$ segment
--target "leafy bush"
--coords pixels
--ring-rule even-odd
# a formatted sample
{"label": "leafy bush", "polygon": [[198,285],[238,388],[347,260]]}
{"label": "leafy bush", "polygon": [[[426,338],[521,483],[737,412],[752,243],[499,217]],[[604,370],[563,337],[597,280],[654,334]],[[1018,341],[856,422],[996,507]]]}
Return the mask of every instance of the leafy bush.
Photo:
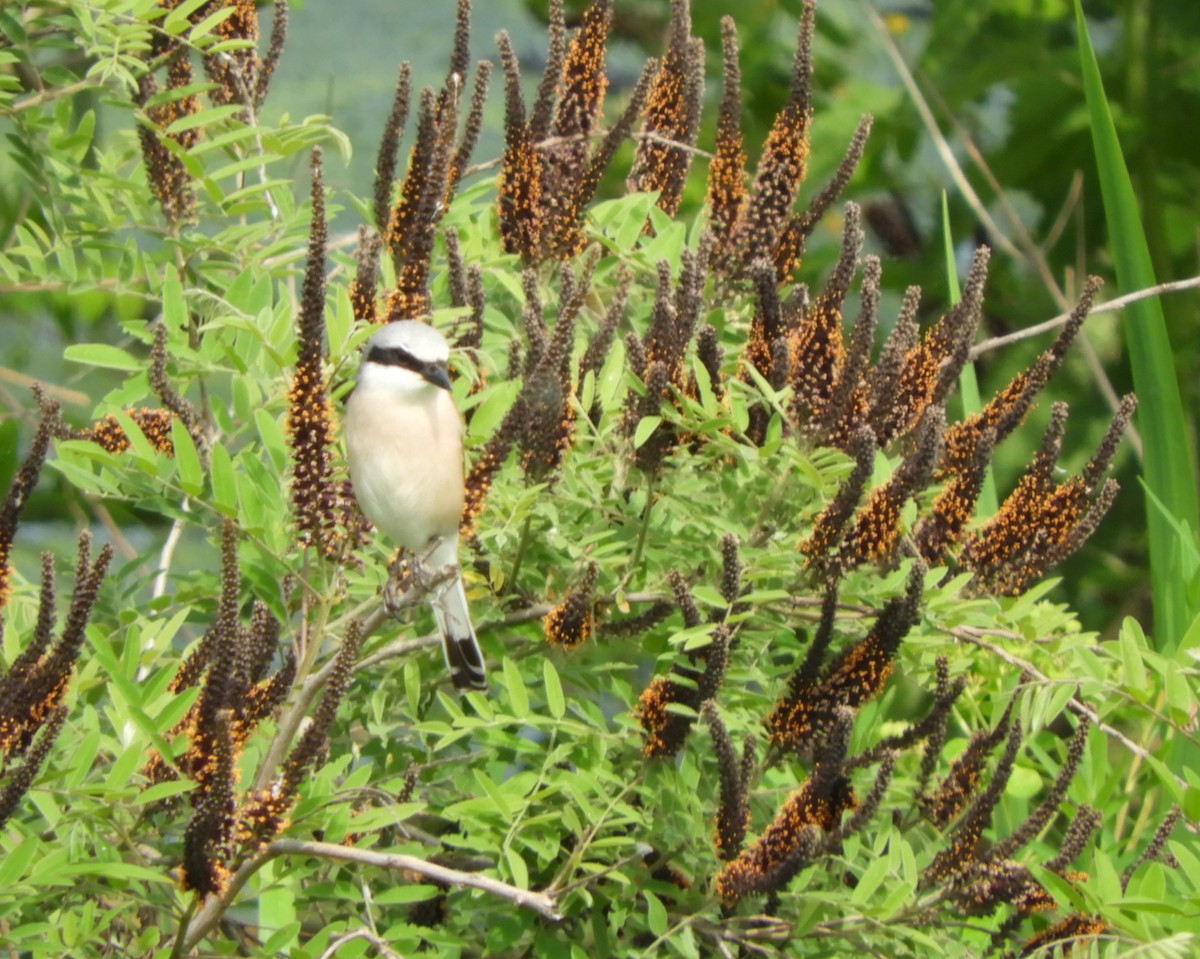
{"label": "leafy bush", "polygon": [[[1179,761],[1196,705],[1193,659],[1155,652],[1133,619],[1112,642],[1081,632],[1071,611],[1049,600],[1048,570],[1089,536],[1117,493],[1104,475],[1134,404],[1125,400],[1090,462],[1071,476],[1055,471],[1068,411],[1056,403],[1041,442],[1019,429],[1093,305],[1092,282],[1051,346],[981,409],[948,426],[944,407],[969,356],[985,293],[988,252],[978,251],[959,304],[921,332],[914,289],[892,323],[882,304],[880,260],[863,255],[859,208],[844,206],[840,257],[826,280],[804,273],[805,238],[832,210],[867,142],[865,117],[832,181],[797,211],[810,142],[813,6],[805,5],[790,84],[751,178],[744,167],[736,27],[725,21],[723,83],[703,218],[675,218],[700,129],[703,54],[677,1],[664,47],[609,126],[601,127],[608,3],[594,3],[572,36],[553,6],[546,73],[527,106],[512,45],[501,36],[507,142],[495,178],[469,167],[491,70],[469,64],[464,0],[446,82],[413,98],[405,70],[383,136],[374,197],[348,201],[369,223],[353,242],[328,236],[320,148],[345,144],[321,118],[266,127],[258,119],[287,22],[281,2],[263,54],[251,2],[113,3],[99,9],[72,1],[1,13],[10,195],[0,268],[18,311],[86,304],[104,337],[70,344],[65,359],[88,370],[86,422],[63,416],[74,382],[38,387],[39,426],[0,510],[5,672],[0,677],[0,936],[14,955],[361,954],[839,954],[1046,954],[1057,948],[1185,956],[1193,941],[1200,856],[1177,818],[1196,813],[1192,773]],[[462,562],[492,681],[489,694],[451,695],[420,602],[393,624],[379,596],[394,567],[357,512],[336,433],[337,406],[372,322],[425,317],[456,340],[454,397],[466,416],[469,465]],[[47,552],[36,584],[15,547],[40,531],[18,523],[38,484],[59,484],[48,514],[83,517],[73,577]],[[1009,438],[1031,450],[1028,469],[992,516],[976,509],[994,447]],[[633,136],[628,194],[596,202],[601,177]],[[407,168],[396,180],[398,144],[413,114]],[[297,192],[287,171],[307,156],[311,182]],[[97,109],[128,129],[97,139]],[[65,578],[73,590],[61,631],[55,625]]]}

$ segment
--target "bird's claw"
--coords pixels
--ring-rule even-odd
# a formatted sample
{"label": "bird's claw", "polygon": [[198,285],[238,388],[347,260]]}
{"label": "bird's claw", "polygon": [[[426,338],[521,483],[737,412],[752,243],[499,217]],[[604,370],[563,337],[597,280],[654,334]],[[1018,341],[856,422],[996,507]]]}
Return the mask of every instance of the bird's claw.
{"label": "bird's claw", "polygon": [[458,565],[449,563],[433,570],[425,563],[439,544],[437,539],[423,553],[409,557],[403,554],[397,556],[389,568],[389,577],[383,588],[383,603],[389,615],[396,616],[405,608],[416,603],[435,590],[454,579],[458,573]]}

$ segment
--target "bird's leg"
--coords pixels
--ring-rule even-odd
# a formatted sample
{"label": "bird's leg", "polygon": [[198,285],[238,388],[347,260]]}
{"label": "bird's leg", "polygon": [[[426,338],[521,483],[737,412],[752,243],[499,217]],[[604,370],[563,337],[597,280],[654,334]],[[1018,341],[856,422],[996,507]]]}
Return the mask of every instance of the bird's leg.
{"label": "bird's leg", "polygon": [[453,583],[459,572],[459,566],[455,563],[449,563],[435,569],[431,569],[426,565],[436,551],[443,543],[443,537],[434,537],[429,543],[425,551],[416,558],[417,571],[415,575],[419,577],[426,592],[436,592],[438,597],[447,585]]}
{"label": "bird's leg", "polygon": [[389,576],[383,590],[384,605],[390,615],[396,616],[402,609],[421,600],[424,596],[454,579],[458,570],[457,564],[450,564],[431,570],[426,564],[441,542],[441,538],[434,538],[424,552],[409,557],[406,551],[401,550],[389,568]]}
{"label": "bird's leg", "polygon": [[415,581],[414,571],[406,550],[401,549],[389,565],[388,578],[383,589],[383,601],[388,614],[396,617],[403,608],[413,604],[420,595],[420,591]]}

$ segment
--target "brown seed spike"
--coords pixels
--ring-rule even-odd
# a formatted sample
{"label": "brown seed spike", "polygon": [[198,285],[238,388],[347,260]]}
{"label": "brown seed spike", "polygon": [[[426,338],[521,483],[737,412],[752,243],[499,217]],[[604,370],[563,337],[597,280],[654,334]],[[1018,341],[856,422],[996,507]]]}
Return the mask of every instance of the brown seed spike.
{"label": "brown seed spike", "polygon": [[[174,448],[171,432],[171,423],[174,417],[170,410],[141,408],[126,410],[127,414],[134,422],[155,450],[168,456],[174,456]],[[70,438],[88,440],[115,454],[128,450],[132,443],[115,415],[111,414],[89,427],[81,430],[70,430],[68,434]]]}
{"label": "brown seed spike", "polygon": [[[169,226],[173,229],[194,218],[196,199],[191,177],[181,159],[164,145],[160,137],[169,136],[161,131],[186,113],[196,113],[200,106],[193,95],[151,107],[146,105],[159,91],[153,72],[147,71],[139,79],[135,102],[145,108],[146,122],[138,126],[138,136],[147,176],[152,190],[162,209]],[[176,73],[173,80],[183,86],[183,68],[188,69],[186,55],[177,54],[174,59]],[[194,127],[185,134],[176,134],[176,141],[186,149],[188,134],[194,139],[199,129]]]}
{"label": "brown seed spike", "polygon": [[741,852],[750,818],[747,785],[742,768],[727,730],[714,703],[710,699],[701,705],[701,714],[708,725],[712,737],[720,784],[720,797],[713,836],[719,860],[728,861],[734,858]]}
{"label": "brown seed spike", "polygon": [[789,332],[779,295],[779,288],[770,261],[760,258],[750,265],[750,273],[757,294],[756,307],[743,353],[743,361],[748,362],[770,383],[773,379],[774,365],[772,361],[774,344]]}
{"label": "brown seed spike", "polygon": [[506,144],[497,185],[500,230],[506,252],[518,254],[528,263],[534,261],[539,249],[545,219],[542,200],[543,160],[532,140],[526,123],[519,65],[507,33],[502,31],[496,38],[505,74],[506,105],[505,114]]}
{"label": "brown seed spike", "polygon": [[668,571],[667,577],[677,606],[682,614],[685,628],[694,628],[701,624],[702,618],[688,584],[677,570],[672,569]]}
{"label": "brown seed spike", "polygon": [[471,101],[461,137],[451,162],[444,202],[444,206],[448,207],[461,180],[466,171],[482,130],[487,93],[489,88],[492,66],[491,62],[486,60],[478,62]]}
{"label": "brown seed spike", "polygon": [[1002,565],[1020,556],[1026,548],[1041,511],[1043,502],[1053,489],[1053,470],[1061,449],[1068,409],[1066,403],[1056,403],[1052,408],[1050,421],[1039,449],[1016,487],[1000,508],[965,544],[961,558],[964,565],[986,581],[996,576]]}
{"label": "brown seed spike", "polygon": [[995,432],[987,429],[980,437],[975,449],[975,456],[968,469],[951,477],[935,500],[928,515],[921,518],[913,533],[913,540],[919,554],[930,566],[943,560],[948,549],[957,543],[971,520],[986,477],[994,446]]}
{"label": "brown seed spike", "polygon": [[11,569],[8,563],[21,513],[32,491],[37,483],[50,446],[50,441],[60,427],[59,409],[57,404],[47,401],[43,408],[42,416],[27,454],[11,480],[9,487],[0,505],[0,610],[5,606],[9,597]]}
{"label": "brown seed spike", "polygon": [[437,226],[449,202],[449,186],[458,112],[460,87],[455,87],[434,105],[434,96],[431,90],[422,91],[417,140],[410,155],[409,170],[400,190],[400,197],[393,215],[393,226],[398,234],[392,252],[397,271],[397,286],[388,299],[388,320],[421,318],[432,309],[429,282]]}
{"label": "brown seed spike", "polygon": [[710,213],[710,225],[715,241],[715,259],[718,264],[724,264],[731,248],[735,225],[743,213],[746,200],[746,158],[741,127],[741,79],[736,26],[732,17],[724,16],[721,21],[723,60],[723,93],[718,115],[715,152],[709,166],[707,188],[707,201]]}
{"label": "brown seed spike", "polygon": [[942,403],[958,383],[961,372],[967,361],[981,318],[984,293],[991,253],[989,247],[981,246],[976,249],[960,301],[948,315],[945,332],[947,342],[936,347],[945,357],[930,399],[929,403]]}
{"label": "brown seed spike", "polygon": [[397,155],[399,144],[408,115],[410,94],[410,63],[402,62],[400,67],[391,109],[385,123],[377,158],[374,188],[374,210],[377,230],[380,236],[392,236],[392,194],[396,178]]}
{"label": "brown seed spike", "polygon": [[214,27],[213,35],[223,40],[248,40],[250,45],[232,48],[203,56],[206,75],[219,88],[208,93],[214,104],[238,104],[248,107],[253,106],[258,85],[259,59],[257,48],[259,29],[255,0],[217,0],[202,5],[191,14],[192,23],[196,23],[214,12],[214,8],[234,8],[234,13]]}
{"label": "brown seed spike", "polygon": [[1006,859],[1013,855],[1035,837],[1057,813],[1069,786],[1077,771],[1085,750],[1089,723],[1085,715],[1081,717],[1074,734],[1067,747],[1066,756],[1050,789],[1030,815],[1007,837],[994,845],[988,856],[994,859]]}
{"label": "brown seed spike", "polygon": [[1130,421],[1137,407],[1137,397],[1133,394],[1126,394],[1121,400],[1108,429],[1096,452],[1090,460],[1081,475],[1084,485],[1090,489],[1094,488],[1108,468],[1119,444],[1123,432]]}
{"label": "brown seed spike", "polygon": [[288,9],[287,0],[274,0],[271,34],[267,52],[261,63],[254,91],[254,107],[257,112],[262,106],[268,94],[271,79],[282,56],[287,34],[288,20]]}
{"label": "brown seed spike", "polygon": [[1061,876],[1073,860],[1077,858],[1102,822],[1102,815],[1098,810],[1086,805],[1080,805],[1059,844],[1059,852],[1045,863],[1045,868]]}
{"label": "brown seed spike", "polygon": [[1134,862],[1126,869],[1121,878],[1122,893],[1126,890],[1138,867],[1147,862],[1160,861],[1173,868],[1177,868],[1179,864],[1175,856],[1166,849],[1166,844],[1172,832],[1182,816],[1182,810],[1177,806],[1173,806],[1163,818],[1150,842]]}
{"label": "brown seed spike", "polygon": [[789,338],[790,363],[794,393],[792,411],[795,424],[799,427],[814,423],[828,405],[834,386],[840,375],[845,356],[845,348],[842,329],[842,307],[855,273],[864,238],[860,225],[860,210],[857,204],[847,202],[842,246],[837,265],[822,291],[803,315],[798,327]]}
{"label": "brown seed spike", "polygon": [[563,222],[574,223],[572,227],[561,234],[555,234],[552,251],[563,257],[573,255],[581,250],[586,240],[578,224],[583,209],[594,195],[606,170],[611,163],[618,149],[630,133],[647,100],[653,79],[658,69],[658,61],[652,58],[647,61],[626,107],[617,120],[609,129],[588,162],[586,172],[576,180],[570,196],[569,206],[570,214]]}
{"label": "brown seed spike", "polygon": [[567,49],[565,24],[562,0],[549,0],[548,15],[548,42],[546,62],[530,115],[528,127],[529,138],[535,145],[545,140],[550,133],[558,86],[561,80]]}
{"label": "brown seed spike", "polygon": [[990,427],[995,428],[997,444],[1007,437],[1022,421],[1039,393],[1060,365],[1089,312],[1102,283],[1097,277],[1088,277],[1080,298],[1052,346],[1045,351],[1028,371],[1019,373],[978,413],[955,424],[947,431],[945,455],[941,471],[954,471],[969,461],[973,436]]}
{"label": "brown seed spike", "polygon": [[[926,815],[934,825],[943,828],[948,825],[960,814],[976,791],[985,761],[993,749],[1008,736],[1013,705],[1011,701],[995,729],[990,731],[977,731],[973,733],[967,746],[955,760],[933,794],[921,797],[921,805]],[[931,762],[929,772],[933,772]]]}
{"label": "brown seed spike", "polygon": [[911,285],[906,291],[897,320],[875,365],[868,374],[870,399],[868,421],[882,448],[887,448],[908,424],[917,420],[921,410],[916,408],[912,396],[906,397],[899,390],[907,358],[918,342],[919,326],[916,318],[920,303],[921,289]]}
{"label": "brown seed spike", "polygon": [[292,797],[308,770],[319,763],[328,741],[328,732],[351,679],[362,641],[362,623],[357,619],[352,619],[337,654],[322,697],[314,713],[311,723],[292,750],[283,766],[278,791],[281,796]]}
{"label": "brown seed spike", "polygon": [[593,608],[593,595],[599,572],[598,564],[590,563],[581,582],[569,592],[566,598],[542,619],[543,631],[548,644],[568,649],[574,649],[586,642],[595,630],[595,618]]}
{"label": "brown seed spike", "polygon": [[167,344],[168,332],[164,324],[156,323],[154,327],[154,341],[151,351],[151,364],[149,374],[149,381],[151,388],[162,402],[163,406],[181,419],[196,446],[202,462],[206,464],[208,455],[208,440],[200,426],[200,419],[191,403],[178,393],[171,384],[168,372],[168,353]]}
{"label": "brown seed spike", "polygon": [[1022,740],[1021,723],[1014,720],[1009,728],[1005,750],[995,768],[987,787],[956,826],[951,845],[939,851],[926,870],[926,876],[933,881],[939,881],[968,869],[977,859],[977,854],[983,832],[990,823],[992,814],[1010,778]]}
{"label": "brown seed spike", "polygon": [[457,0],[454,38],[445,88],[449,89],[464,79],[469,68],[470,21],[471,13],[471,0]]}
{"label": "brown seed spike", "polygon": [[[849,145],[832,178],[813,199],[804,213],[794,219],[795,225],[794,234],[800,239],[801,249],[796,252],[797,258],[809,236],[831,206],[841,195],[861,160],[874,118],[869,114],[864,114],[861,118]],[[777,263],[782,273],[790,276],[798,263],[786,269],[777,256]]]}
{"label": "brown seed spike", "polygon": [[810,863],[821,847],[824,836],[838,829],[843,813],[858,805],[849,781],[840,772],[851,719],[846,710],[840,710],[834,724],[829,746],[819,759],[809,777],[784,803],[773,821],[756,841],[722,869],[715,881],[715,889],[725,905],[729,908],[748,895],[781,891],[798,872]]}
{"label": "brown seed spike", "polygon": [[[413,249],[419,242],[419,235],[428,225],[422,221],[421,212],[426,197],[432,190],[432,170],[437,149],[438,131],[434,92],[426,87],[421,93],[416,134],[409,156],[407,170],[388,221],[389,226],[385,239],[398,274],[413,255]],[[440,190],[435,193],[440,200]]]}
{"label": "brown seed spike", "polygon": [[1065,917],[1058,922],[1039,931],[1025,941],[1021,950],[1020,956],[1049,955],[1055,946],[1060,947],[1060,954],[1064,956],[1072,951],[1073,946],[1103,935],[1108,929],[1107,923],[1098,915],[1087,915],[1079,913],[1073,913]]}
{"label": "brown seed spike", "polygon": [[589,139],[598,127],[608,82],[605,70],[607,37],[612,17],[611,0],[597,0],[584,12],[581,26],[568,45],[558,86],[558,100],[551,127],[555,139],[541,147],[544,169],[541,187],[546,219],[542,234],[543,255],[566,258],[579,252],[586,242],[578,220],[588,197],[581,196],[580,189],[589,168]]}
{"label": "brown seed spike", "polygon": [[347,290],[353,314],[356,319],[368,322],[378,322],[377,288],[382,240],[380,234],[363,226],[359,226],[356,254],[356,273]]}
{"label": "brown seed spike", "polygon": [[332,453],[334,442],[333,415],[322,365],[324,332],[326,219],[320,148],[314,148],[312,156],[312,221],[298,323],[298,353],[296,366],[287,394],[289,406],[286,427],[292,459],[292,504],[300,545],[314,547],[330,556],[335,549],[336,508],[340,499],[334,485]]}
{"label": "brown seed spike", "polygon": [[[556,137],[588,137],[594,132],[601,117],[601,111],[608,84],[605,68],[606,58],[606,42],[612,21],[612,0],[595,0],[583,13],[580,27],[571,40],[563,63],[558,98],[552,129]],[[584,142],[581,157],[586,156],[587,148]]]}
{"label": "brown seed spike", "polygon": [[60,732],[68,711],[65,706],[59,705],[50,711],[42,724],[40,737],[26,753],[20,766],[8,776],[8,780],[0,791],[0,828],[4,827],[8,820],[16,810],[19,802],[32,786],[53,744]]}
{"label": "brown seed spike", "polygon": [[843,710],[855,710],[879,694],[892,672],[892,660],[901,642],[916,621],[921,597],[925,567],[919,562],[913,565],[905,595],[890,600],[881,612],[868,635],[847,650],[818,684],[808,684],[804,668],[794,676],[787,695],[778,702],[767,719],[773,743],[802,752],[808,751],[825,740]]}
{"label": "brown seed spike", "polygon": [[691,720],[670,710],[669,706],[675,704],[697,705],[694,685],[683,685],[675,680],[673,672],[655,677],[639,697],[634,714],[645,735],[643,754],[648,758],[676,755],[682,747],[691,727]]}
{"label": "brown seed spike", "polygon": [[703,46],[691,37],[690,0],[673,0],[667,47],[647,99],[644,111],[644,122],[628,184],[630,192],[659,192],[658,207],[669,215],[674,215],[680,203],[698,129],[703,86]]}
{"label": "brown seed spike", "polygon": [[855,430],[864,423],[868,410],[868,390],[864,375],[869,364],[878,322],[878,311],[882,270],[878,257],[869,256],[864,259],[863,274],[860,296],[861,306],[852,330],[850,345],[829,403],[822,415],[817,430],[823,435],[825,443],[843,448],[847,447]]}
{"label": "brown seed spike", "polygon": [[222,893],[228,878],[227,862],[234,828],[234,802],[233,798],[236,754],[230,731],[231,713],[227,710],[219,713],[214,724],[211,762],[212,776],[192,793],[193,814],[185,830],[182,869],[182,885],[185,891],[195,891],[201,898]]}
{"label": "brown seed spike", "polygon": [[821,512],[815,521],[812,533],[798,547],[812,565],[822,565],[840,540],[851,517],[873,472],[876,449],[874,437],[869,427],[859,427],[849,442],[849,453],[854,459],[855,465],[849,477],[842,483],[834,497]]}
{"label": "brown seed spike", "polygon": [[813,0],[805,0],[800,23],[789,101],[777,115],[767,138],[758,165],[751,197],[736,230],[736,242],[742,262],[747,265],[764,256],[775,263],[778,242],[806,174],[810,146],[809,137],[812,114],[810,98],[812,64],[811,47],[815,10]]}
{"label": "brown seed spike", "polygon": [[914,450],[900,465],[887,483],[872,490],[864,506],[851,526],[839,552],[839,563],[844,570],[868,561],[886,561],[890,559],[901,535],[900,521],[903,505],[927,486],[931,479],[941,451],[941,439],[946,424],[941,407],[933,406],[927,409],[920,425]]}

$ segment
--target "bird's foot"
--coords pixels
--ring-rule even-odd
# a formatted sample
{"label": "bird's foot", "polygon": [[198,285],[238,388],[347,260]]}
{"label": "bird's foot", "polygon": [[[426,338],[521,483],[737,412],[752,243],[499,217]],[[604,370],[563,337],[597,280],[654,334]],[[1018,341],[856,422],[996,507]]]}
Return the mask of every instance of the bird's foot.
{"label": "bird's foot", "polygon": [[426,563],[441,541],[436,539],[422,554],[411,555],[402,551],[390,565],[388,579],[383,588],[383,602],[389,615],[396,616],[404,609],[420,601],[428,594],[454,579],[458,573],[457,565],[449,564],[432,570]]}

